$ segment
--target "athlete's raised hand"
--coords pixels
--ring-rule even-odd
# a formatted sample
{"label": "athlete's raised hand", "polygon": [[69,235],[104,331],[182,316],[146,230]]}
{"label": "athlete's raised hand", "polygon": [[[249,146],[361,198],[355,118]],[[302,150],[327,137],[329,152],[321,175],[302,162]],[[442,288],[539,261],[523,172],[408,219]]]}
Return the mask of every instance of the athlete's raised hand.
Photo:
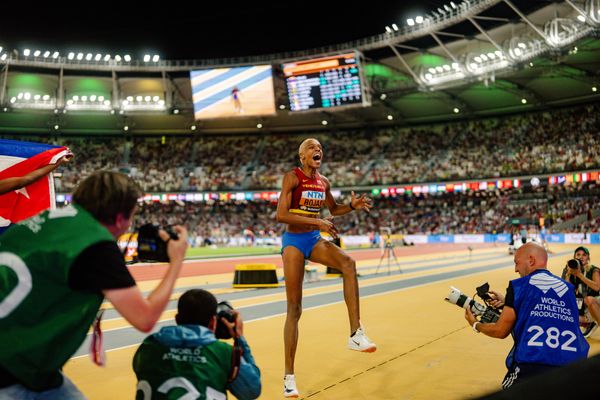
{"label": "athlete's raised hand", "polygon": [[350,205],[352,209],[359,210],[363,209],[367,212],[369,212],[372,206],[371,199],[364,194],[363,194],[358,197],[356,197],[354,191],[352,191],[351,194],[351,198]]}

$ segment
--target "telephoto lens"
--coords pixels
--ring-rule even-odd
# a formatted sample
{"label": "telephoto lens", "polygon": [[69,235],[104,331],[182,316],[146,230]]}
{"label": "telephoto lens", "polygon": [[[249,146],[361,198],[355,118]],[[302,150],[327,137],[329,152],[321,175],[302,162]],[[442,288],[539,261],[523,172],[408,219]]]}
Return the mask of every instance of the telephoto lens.
{"label": "telephoto lens", "polygon": [[581,264],[579,260],[577,259],[572,259],[567,262],[567,266],[572,269],[577,269],[581,267]]}

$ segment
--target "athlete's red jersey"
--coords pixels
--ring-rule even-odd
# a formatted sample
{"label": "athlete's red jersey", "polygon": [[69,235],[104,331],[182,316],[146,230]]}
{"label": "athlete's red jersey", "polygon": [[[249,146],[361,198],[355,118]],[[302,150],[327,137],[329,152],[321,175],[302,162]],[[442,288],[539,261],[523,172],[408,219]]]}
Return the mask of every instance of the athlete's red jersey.
{"label": "athlete's red jersey", "polygon": [[300,168],[295,168],[294,171],[298,178],[299,182],[298,186],[293,191],[290,212],[306,215],[317,216],[325,203],[325,196],[326,186],[319,173],[317,171],[314,177],[307,177]]}

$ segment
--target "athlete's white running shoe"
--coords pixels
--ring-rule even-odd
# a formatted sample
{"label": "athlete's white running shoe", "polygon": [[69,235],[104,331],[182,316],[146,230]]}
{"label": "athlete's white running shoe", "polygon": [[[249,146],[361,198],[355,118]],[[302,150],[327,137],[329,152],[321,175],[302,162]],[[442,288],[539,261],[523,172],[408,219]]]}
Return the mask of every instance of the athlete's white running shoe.
{"label": "athlete's white running shoe", "polygon": [[284,378],[284,397],[289,398],[297,398],[299,395],[299,393],[296,386],[295,377],[294,375],[285,375]]}
{"label": "athlete's white running shoe", "polygon": [[363,352],[375,352],[377,348],[376,344],[371,341],[366,335],[361,325],[357,330],[353,336],[348,339],[348,348],[352,350]]}

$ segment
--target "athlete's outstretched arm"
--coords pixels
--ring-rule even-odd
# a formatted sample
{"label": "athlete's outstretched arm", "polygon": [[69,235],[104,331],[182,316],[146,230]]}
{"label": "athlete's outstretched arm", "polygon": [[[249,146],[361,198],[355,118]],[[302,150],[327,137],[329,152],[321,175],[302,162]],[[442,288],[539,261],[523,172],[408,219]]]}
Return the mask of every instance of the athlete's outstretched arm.
{"label": "athlete's outstretched arm", "polygon": [[299,184],[298,179],[295,173],[292,171],[285,174],[284,179],[283,178],[282,189],[278,200],[277,211],[277,221],[280,222],[293,225],[308,225],[317,227],[324,231],[330,233],[333,237],[337,236],[337,232],[332,222],[328,220],[319,218],[311,218],[289,212],[292,201],[292,193],[295,187]]}
{"label": "athlete's outstretched arm", "polygon": [[331,193],[329,180],[323,177],[322,178],[326,184],[326,204],[328,208],[332,215],[337,216],[344,215],[351,212],[351,211],[364,209],[367,212],[369,212],[372,206],[371,199],[364,194],[356,198],[354,191],[351,192],[351,198],[350,203],[346,204],[341,204],[336,202]]}

